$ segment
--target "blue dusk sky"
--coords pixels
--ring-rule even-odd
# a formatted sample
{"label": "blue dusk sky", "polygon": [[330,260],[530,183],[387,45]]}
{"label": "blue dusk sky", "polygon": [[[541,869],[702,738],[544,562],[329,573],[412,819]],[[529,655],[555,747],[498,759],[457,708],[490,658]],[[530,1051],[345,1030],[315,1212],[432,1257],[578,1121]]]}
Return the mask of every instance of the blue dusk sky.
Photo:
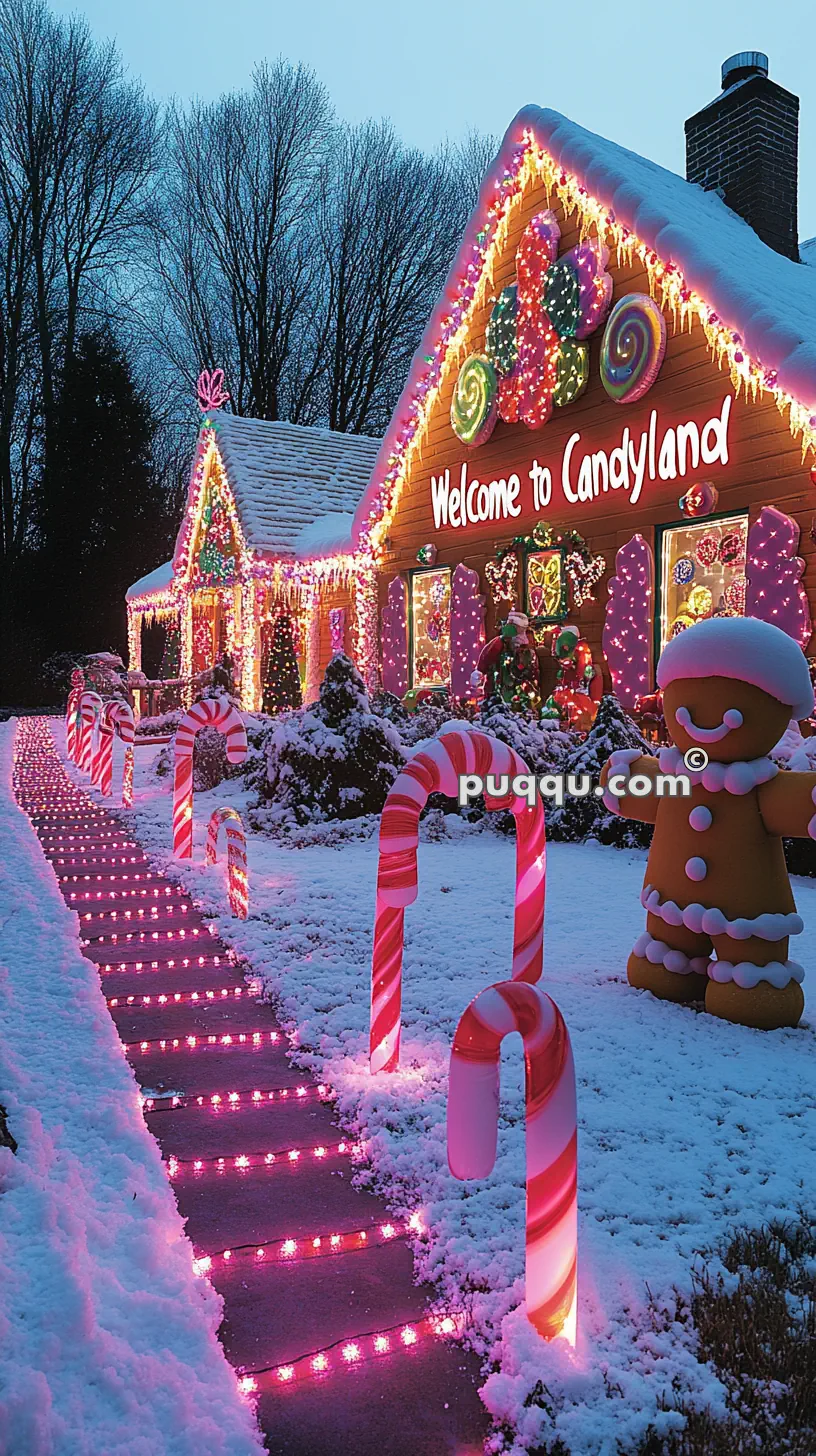
{"label": "blue dusk sky", "polygon": [[501,135],[521,106],[531,102],[559,110],[581,124],[680,173],[684,172],[684,119],[719,94],[721,61],[736,51],[755,48],[769,54],[771,78],[800,96],[800,239],[816,235],[816,103],[812,86],[816,9],[810,0],[690,0],[672,5],[630,5],[598,0],[514,0],[415,0],[397,5],[390,0],[147,0],[51,0],[56,11],[84,13],[95,33],[116,39],[128,67],[156,97],[209,98],[245,84],[255,61],[280,55],[309,64],[327,86],[339,115],[350,121],[387,115],[407,142],[432,150],[445,136],[455,141],[472,128]]}

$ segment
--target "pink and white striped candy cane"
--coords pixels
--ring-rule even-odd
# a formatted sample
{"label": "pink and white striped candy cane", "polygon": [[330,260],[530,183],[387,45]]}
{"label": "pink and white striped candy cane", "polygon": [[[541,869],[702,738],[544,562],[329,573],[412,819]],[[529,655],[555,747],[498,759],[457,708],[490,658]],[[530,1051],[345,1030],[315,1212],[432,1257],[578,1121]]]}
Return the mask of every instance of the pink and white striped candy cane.
{"label": "pink and white striped candy cane", "polygon": [[72,672],[71,681],[71,689],[68,696],[66,711],[67,754],[69,759],[76,762],[77,756],[77,745],[79,734],[80,710],[80,701],[85,685],[84,673],[80,669],[76,669]]}
{"label": "pink and white striped candy cane", "polygon": [[[530,773],[521,758],[503,742],[479,731],[456,730],[442,735],[412,758],[396,779],[382,812],[372,968],[370,1047],[370,1071],[393,1071],[398,1067],[401,1024],[401,990],[405,907],[417,896],[417,854],[419,814],[433,791],[458,798],[458,779],[463,774],[492,775],[496,788],[501,777]],[[489,809],[509,808],[515,816],[517,839],[515,906],[512,979],[536,983],[542,972],[546,850],[543,806],[537,795],[533,808],[510,792],[502,797],[485,795]]]}
{"label": "pink and white striped candy cane", "polygon": [[135,737],[135,721],[132,707],[125,701],[114,699],[105,704],[99,724],[98,750],[95,759],[95,774],[92,774],[92,783],[99,787],[101,794],[106,797],[112,794],[113,735],[117,734],[126,746],[132,745]]}
{"label": "pink and white striped candy cane", "polygon": [[247,752],[246,730],[240,715],[225,696],[215,699],[205,699],[193,705],[183,717],[176,732],[173,818],[174,856],[185,859],[192,859],[193,819],[193,749],[196,735],[203,727],[215,727],[225,735],[228,762],[235,764],[243,761]]}
{"label": "pink and white striped candy cane", "polygon": [[77,754],[77,764],[81,772],[90,774],[92,766],[93,752],[93,731],[102,711],[102,697],[93,690],[84,690],[80,699],[80,730]]}
{"label": "pink and white striped candy cane", "polygon": [[228,806],[221,806],[214,811],[209,821],[205,851],[205,865],[216,864],[218,832],[222,824],[226,825],[228,876],[228,893],[231,912],[237,918],[246,919],[248,914],[248,881],[245,833],[239,813]]}
{"label": "pink and white striped candy cane", "polygon": [[577,1276],[577,1119],[575,1073],[568,1029],[556,1004],[536,986],[508,980],[481,991],[462,1015],[455,1033],[450,1064],[447,1127],[448,1162],[456,1179],[485,1178],[494,1168],[497,1146],[501,1042],[510,1032],[522,1033],[526,1078],[526,1310],[530,1322],[546,1340],[561,1335],[575,1343]]}

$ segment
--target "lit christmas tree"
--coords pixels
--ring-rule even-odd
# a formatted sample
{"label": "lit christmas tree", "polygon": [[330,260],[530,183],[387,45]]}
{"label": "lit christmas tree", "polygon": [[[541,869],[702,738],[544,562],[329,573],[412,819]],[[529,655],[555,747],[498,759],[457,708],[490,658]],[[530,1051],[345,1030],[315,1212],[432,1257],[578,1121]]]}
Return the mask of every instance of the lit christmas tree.
{"label": "lit christmas tree", "polygon": [[202,582],[211,585],[232,580],[235,572],[235,546],[232,528],[224,499],[219,488],[218,481],[213,471],[209,480],[207,498],[202,512],[201,541],[198,557],[198,575]]}
{"label": "lit christmas tree", "polygon": [[297,659],[294,647],[292,618],[283,612],[275,621],[271,645],[266,666],[263,701],[264,711],[274,715],[290,709],[301,707],[302,691]]}
{"label": "lit christmas tree", "polygon": [[169,625],[166,630],[163,652],[159,673],[159,677],[164,681],[177,679],[180,674],[180,633],[177,625]]}

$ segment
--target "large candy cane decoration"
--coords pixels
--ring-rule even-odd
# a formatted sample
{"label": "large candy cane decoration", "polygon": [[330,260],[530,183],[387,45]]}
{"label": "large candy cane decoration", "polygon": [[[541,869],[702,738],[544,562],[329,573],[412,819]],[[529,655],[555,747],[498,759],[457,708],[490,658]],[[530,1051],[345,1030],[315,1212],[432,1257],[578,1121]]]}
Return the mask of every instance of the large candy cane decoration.
{"label": "large candy cane decoration", "polygon": [[75,762],[77,758],[77,746],[79,734],[80,714],[80,701],[85,685],[84,673],[80,669],[76,669],[72,672],[71,681],[71,689],[68,697],[66,713],[67,752],[69,759]]}
{"label": "large candy cane decoration", "polygon": [[115,733],[119,736],[126,748],[133,744],[135,735],[135,721],[132,707],[127,702],[120,700],[111,700],[105,704],[100,721],[97,752],[95,756],[92,783],[99,788],[103,797],[112,795],[113,742]]}
{"label": "large candy cane decoration", "polygon": [[[405,906],[416,899],[418,826],[420,813],[432,791],[458,798],[458,779],[463,774],[491,775],[494,788],[499,789],[498,779],[530,773],[520,757],[504,743],[479,731],[455,730],[442,735],[427,748],[414,756],[397,778],[387,798],[381,820],[371,990],[370,1071],[393,1071],[398,1067],[401,1024],[401,991]],[[542,972],[545,887],[545,836],[543,806],[538,795],[533,806],[509,792],[501,796],[485,794],[488,808],[510,808],[516,819],[517,855],[512,979],[537,982]]]}
{"label": "large candy cane decoration", "polygon": [[447,1122],[448,1159],[451,1172],[459,1179],[486,1177],[494,1168],[497,1144],[501,1043],[514,1030],[522,1034],[525,1062],[527,1197],[526,1232],[526,1303],[528,1319],[546,1340],[562,1335],[575,1343],[577,1272],[577,1120],[575,1074],[568,1030],[557,1005],[536,986],[509,981],[486,988],[472,1001],[458,1023],[451,1054]]}
{"label": "large candy cane decoration", "polygon": [[173,820],[173,851],[176,858],[192,859],[193,821],[193,749],[196,736],[203,727],[215,727],[225,735],[228,762],[235,764],[243,761],[247,752],[246,730],[239,714],[226,697],[215,699],[205,699],[193,705],[183,717],[176,731]]}
{"label": "large candy cane decoration", "polygon": [[218,832],[222,824],[226,825],[228,876],[228,893],[231,912],[237,918],[246,919],[248,914],[248,884],[245,834],[240,816],[235,809],[222,805],[214,811],[209,821],[205,851],[205,864],[209,866],[216,864]]}
{"label": "large candy cane decoration", "polygon": [[77,764],[81,772],[90,773],[92,768],[93,746],[93,732],[94,726],[98,721],[102,711],[102,698],[97,692],[85,690],[82,694],[80,700],[80,730],[77,755]]}

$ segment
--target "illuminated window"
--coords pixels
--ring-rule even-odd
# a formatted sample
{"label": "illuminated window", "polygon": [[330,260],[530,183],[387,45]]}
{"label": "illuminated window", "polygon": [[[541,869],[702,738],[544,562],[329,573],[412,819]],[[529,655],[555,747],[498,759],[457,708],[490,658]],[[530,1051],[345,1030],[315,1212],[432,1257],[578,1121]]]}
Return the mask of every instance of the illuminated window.
{"label": "illuminated window", "polygon": [[701,520],[666,529],[661,536],[660,650],[672,638],[696,622],[714,616],[743,616],[745,611],[746,577],[747,513],[715,519]]}
{"label": "illuminated window", "polygon": [[448,567],[413,573],[411,580],[412,674],[413,688],[448,686],[450,681],[450,609],[451,575]]}
{"label": "illuminated window", "polygon": [[564,561],[564,552],[560,549],[547,549],[540,551],[528,553],[525,560],[525,596],[527,614],[533,622],[562,621],[568,612],[568,589]]}

